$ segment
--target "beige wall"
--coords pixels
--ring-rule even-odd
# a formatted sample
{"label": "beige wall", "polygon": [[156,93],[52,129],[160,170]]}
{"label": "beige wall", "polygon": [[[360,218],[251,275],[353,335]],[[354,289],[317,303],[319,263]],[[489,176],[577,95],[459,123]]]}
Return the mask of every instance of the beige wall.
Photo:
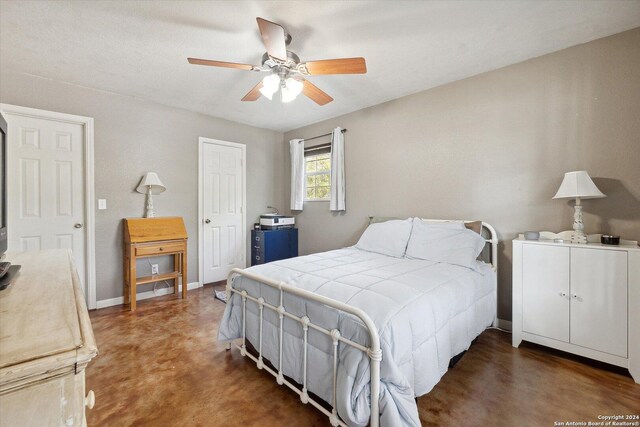
{"label": "beige wall", "polygon": [[[260,212],[264,212],[269,204],[282,205],[282,158],[281,149],[282,133],[265,130],[132,98],[25,75],[3,72],[0,76],[0,102],[91,117],[95,119],[95,198],[107,198],[108,210],[96,210],[96,249],[97,299],[102,300],[121,296],[123,292],[122,277],[122,218],[143,216],[145,197],[134,190],[145,171],[156,171],[167,188],[166,192],[153,198],[157,216],[184,216],[189,235],[189,267],[188,280],[192,282],[198,280],[198,239],[197,232],[198,200],[198,140],[200,136],[246,144],[247,148],[247,216],[248,226],[253,223]],[[151,273],[148,264],[140,263],[140,276]]]}
{"label": "beige wall", "polygon": [[392,101],[286,133],[284,141],[326,133],[336,126],[348,128],[346,143],[347,212],[342,215],[330,214],[327,202],[306,203],[304,212],[297,215],[301,253],[306,254],[354,244],[365,226],[368,215],[464,219],[482,219],[494,225],[500,237],[499,318],[511,319],[511,240],[520,232],[531,230],[559,231],[572,228],[572,204],[564,200],[552,200],[565,172],[586,169],[608,198],[584,201],[586,232],[614,232],[628,239],[640,240],[640,28],[626,32]]}

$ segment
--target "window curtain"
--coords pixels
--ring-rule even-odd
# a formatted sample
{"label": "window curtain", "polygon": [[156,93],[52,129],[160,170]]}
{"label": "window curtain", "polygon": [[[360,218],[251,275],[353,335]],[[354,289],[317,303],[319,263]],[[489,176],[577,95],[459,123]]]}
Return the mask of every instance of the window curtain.
{"label": "window curtain", "polygon": [[303,210],[305,186],[305,172],[304,167],[305,163],[304,158],[304,139],[294,139],[290,141],[291,167],[291,201],[290,206],[291,210]]}
{"label": "window curtain", "polygon": [[340,127],[336,127],[333,131],[331,145],[331,177],[330,200],[330,211],[346,211],[345,173],[344,156],[344,135]]}

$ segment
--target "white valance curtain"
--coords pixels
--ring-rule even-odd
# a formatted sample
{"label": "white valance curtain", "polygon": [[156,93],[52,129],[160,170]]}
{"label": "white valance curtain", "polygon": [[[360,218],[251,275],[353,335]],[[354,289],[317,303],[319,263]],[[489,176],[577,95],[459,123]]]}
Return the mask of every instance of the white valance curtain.
{"label": "white valance curtain", "polygon": [[340,127],[336,127],[333,131],[331,145],[331,176],[330,199],[330,211],[346,211],[346,204],[344,150],[344,135]]}
{"label": "white valance curtain", "polygon": [[305,187],[305,176],[304,145],[304,139],[294,139],[290,141],[291,167],[291,201],[290,206],[291,210],[303,210]]}

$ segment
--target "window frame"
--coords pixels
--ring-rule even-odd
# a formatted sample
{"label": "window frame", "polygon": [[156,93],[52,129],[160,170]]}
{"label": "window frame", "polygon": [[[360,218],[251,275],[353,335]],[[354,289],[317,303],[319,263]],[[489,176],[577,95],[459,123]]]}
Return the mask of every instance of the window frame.
{"label": "window frame", "polygon": [[[330,202],[331,186],[331,151],[314,154],[311,150],[305,152],[304,161],[305,159],[305,169],[304,167],[305,175],[304,202]],[[329,186],[319,186],[322,187],[327,187],[329,191],[326,198],[307,198],[307,189],[310,188],[307,183],[307,177],[312,176],[320,176],[322,175],[327,175],[329,179]],[[307,172],[307,163],[309,158],[314,157],[314,161],[318,161],[317,157],[322,155],[328,155],[329,169],[325,171],[321,171]],[[318,188],[320,187],[314,184],[313,188]]]}

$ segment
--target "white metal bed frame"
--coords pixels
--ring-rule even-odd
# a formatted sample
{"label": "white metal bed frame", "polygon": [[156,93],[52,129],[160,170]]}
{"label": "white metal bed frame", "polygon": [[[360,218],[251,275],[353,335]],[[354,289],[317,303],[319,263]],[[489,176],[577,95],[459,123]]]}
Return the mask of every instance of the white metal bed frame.
{"label": "white metal bed frame", "polygon": [[[227,280],[227,299],[230,303],[232,292],[242,297],[242,335],[241,344],[233,342],[234,346],[239,349],[242,356],[248,357],[254,361],[258,369],[264,369],[276,378],[278,385],[285,385],[298,394],[303,404],[310,403],[328,417],[332,426],[348,427],[338,416],[336,408],[336,389],[339,341],[363,352],[370,358],[370,427],[379,427],[380,367],[382,356],[378,331],[370,317],[361,309],[290,285],[281,281],[277,281],[235,267],[229,274]],[[313,324],[307,315],[300,317],[286,311],[284,304],[284,293],[292,294],[301,298],[320,303],[332,308],[355,316],[362,321],[369,334],[371,344],[367,347],[343,337],[338,329],[329,330],[320,326]],[[330,405],[332,409],[328,411],[322,404],[311,397],[307,388],[307,363],[308,333],[309,327],[330,337],[333,344],[333,396]],[[300,322],[303,332],[303,375],[302,390],[285,378],[283,372],[283,337],[285,317]],[[277,313],[279,318],[279,353],[277,371],[265,364],[262,355],[263,325],[263,315],[264,307]],[[240,275],[278,290],[280,294],[280,301],[278,307],[268,303],[261,297],[254,297],[245,290],[238,290],[233,287],[233,278]],[[256,357],[247,350],[246,341],[246,308],[247,300],[257,303],[259,310],[259,339]],[[486,245],[490,245],[490,262],[497,273],[497,251],[498,239],[494,228],[489,224],[482,222],[482,228],[488,232],[489,238],[485,237]],[[428,222],[470,222],[468,221],[453,221],[424,219]],[[228,343],[227,349],[231,348],[232,343]]]}

